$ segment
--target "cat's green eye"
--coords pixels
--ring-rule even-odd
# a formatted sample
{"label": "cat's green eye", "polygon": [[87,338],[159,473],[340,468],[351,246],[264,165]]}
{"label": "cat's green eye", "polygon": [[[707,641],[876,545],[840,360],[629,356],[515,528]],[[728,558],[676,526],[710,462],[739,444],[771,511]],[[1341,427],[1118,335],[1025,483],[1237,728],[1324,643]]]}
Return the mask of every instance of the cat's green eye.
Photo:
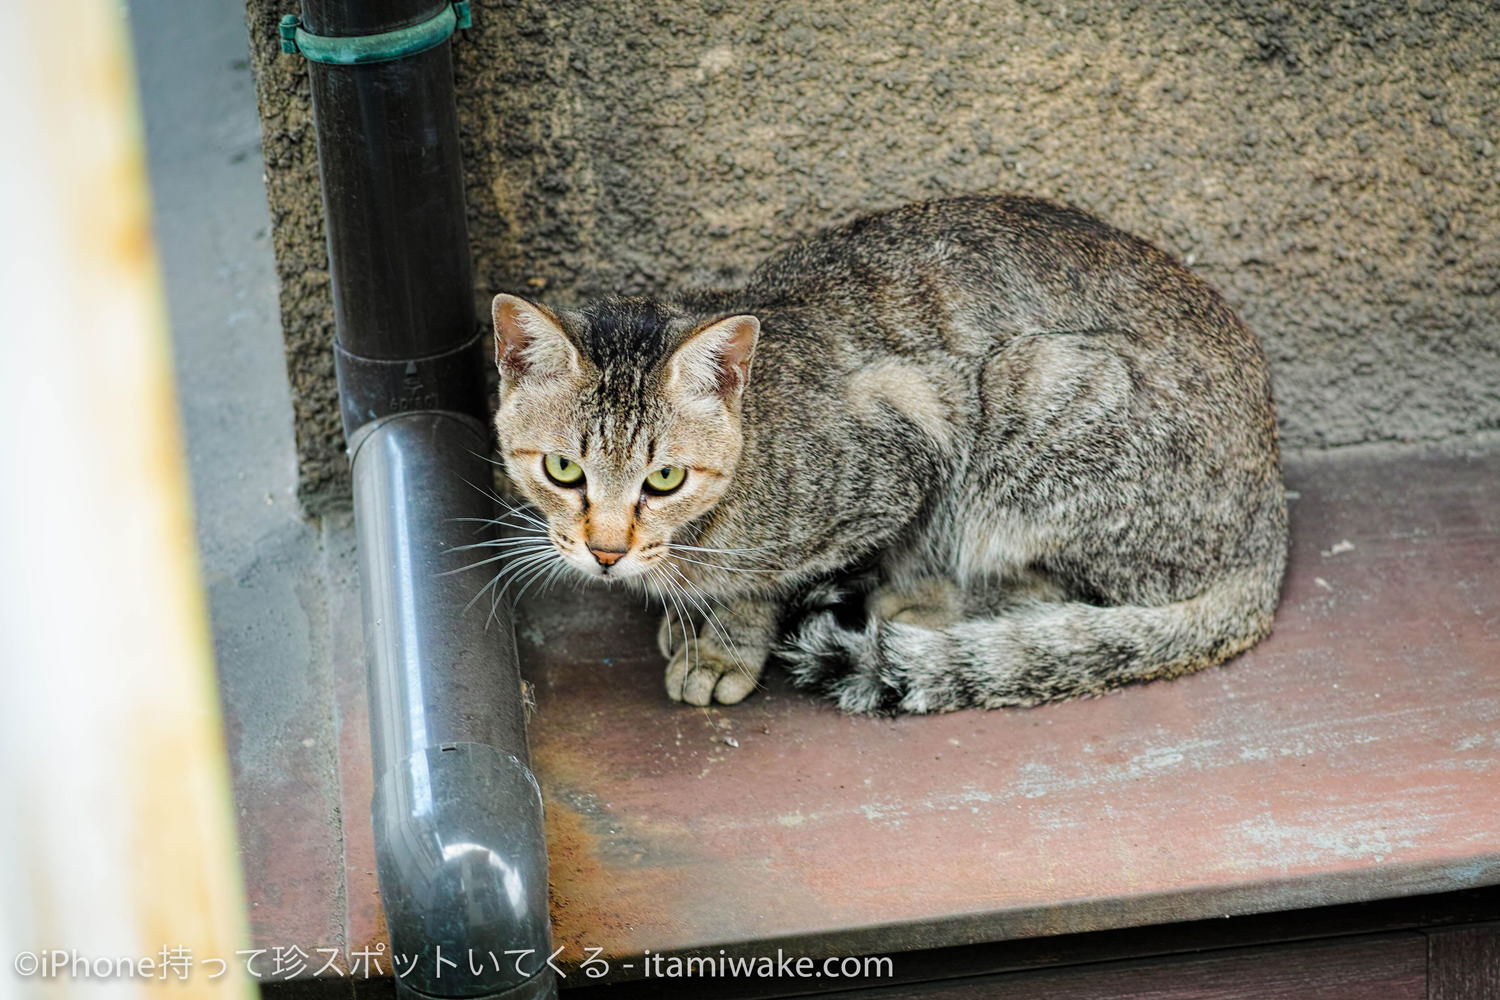
{"label": "cat's green eye", "polygon": [[564,486],[576,486],[583,480],[583,470],[579,464],[567,458],[554,454],[547,454],[544,459],[544,468],[548,476],[554,483]]}
{"label": "cat's green eye", "polygon": [[646,477],[645,484],[649,491],[660,494],[670,493],[680,487],[685,478],[686,470],[681,467],[669,466],[654,471]]}

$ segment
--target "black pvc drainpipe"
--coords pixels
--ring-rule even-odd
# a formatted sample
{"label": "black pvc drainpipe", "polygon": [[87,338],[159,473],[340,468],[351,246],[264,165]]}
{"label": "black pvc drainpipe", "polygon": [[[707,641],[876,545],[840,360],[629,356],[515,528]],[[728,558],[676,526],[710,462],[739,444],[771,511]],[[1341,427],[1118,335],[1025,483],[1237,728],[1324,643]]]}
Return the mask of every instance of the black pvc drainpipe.
{"label": "black pvc drainpipe", "polygon": [[493,517],[492,505],[475,487],[489,482],[480,332],[475,318],[448,36],[467,21],[467,5],[423,0],[303,0],[302,17],[282,20],[283,48],[309,59],[337,331],[336,358],[342,419],[351,457],[362,582],[376,794],[372,805],[379,882],[394,957],[400,957],[397,991],[408,997],[528,999],[554,996],[541,796],[529,767],[512,622],[504,610],[491,622],[488,607],[463,610],[487,579],[481,569],[449,574],[465,561],[452,549],[475,540],[472,518]]}

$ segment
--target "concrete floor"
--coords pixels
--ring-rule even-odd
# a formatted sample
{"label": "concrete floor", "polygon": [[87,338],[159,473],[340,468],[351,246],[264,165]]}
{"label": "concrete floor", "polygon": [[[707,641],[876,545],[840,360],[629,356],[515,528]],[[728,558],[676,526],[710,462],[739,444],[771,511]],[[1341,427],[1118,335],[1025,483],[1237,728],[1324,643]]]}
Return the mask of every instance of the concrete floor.
{"label": "concrete floor", "polygon": [[[208,594],[254,926],[258,886],[310,879],[333,900],[343,892],[329,606],[358,609],[347,518],[308,521],[297,506],[291,402],[286,378],[253,82],[249,66],[243,4],[235,0],[133,0],[128,4],[146,129],[156,239],[166,283],[182,418],[185,426],[203,575]],[[296,857],[272,850],[246,818],[262,806],[285,809],[285,823],[304,830]],[[329,944],[342,928],[305,927],[301,947]],[[358,622],[343,635],[357,643]]]}

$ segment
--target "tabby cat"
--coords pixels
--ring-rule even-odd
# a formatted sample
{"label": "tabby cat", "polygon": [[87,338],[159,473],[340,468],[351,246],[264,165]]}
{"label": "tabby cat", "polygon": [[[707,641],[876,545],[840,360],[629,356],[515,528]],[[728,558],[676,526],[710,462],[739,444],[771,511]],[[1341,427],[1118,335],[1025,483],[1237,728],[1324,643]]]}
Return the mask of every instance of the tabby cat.
{"label": "tabby cat", "polygon": [[688,292],[669,299],[612,298],[563,312],[502,293],[492,306],[501,383],[496,425],[506,474],[542,517],[527,512],[546,554],[586,577],[649,591],[665,603],[659,637],[668,696],[695,705],[737,703],[753,692],[769,657],[782,660],[797,684],[826,694],[847,712],[928,712],[1041,703],[1205,668],[1243,651],[1269,633],[1285,563],[1287,520],[1270,383],[1260,343],[1211,288],[1162,251],[1074,209],[1025,196],[963,198],[903,206],[816,234],[762,264],[738,290]]}

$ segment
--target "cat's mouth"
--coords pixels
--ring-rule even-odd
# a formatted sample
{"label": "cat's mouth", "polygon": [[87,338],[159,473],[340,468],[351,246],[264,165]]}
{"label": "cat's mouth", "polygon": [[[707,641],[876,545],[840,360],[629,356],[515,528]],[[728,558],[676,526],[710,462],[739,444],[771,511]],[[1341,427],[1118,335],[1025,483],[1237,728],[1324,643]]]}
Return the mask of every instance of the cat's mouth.
{"label": "cat's mouth", "polygon": [[572,569],[590,579],[611,582],[628,579],[646,574],[658,551],[664,549],[664,545],[659,543],[620,550],[602,547],[591,547],[560,533],[552,540],[564,560]]}

